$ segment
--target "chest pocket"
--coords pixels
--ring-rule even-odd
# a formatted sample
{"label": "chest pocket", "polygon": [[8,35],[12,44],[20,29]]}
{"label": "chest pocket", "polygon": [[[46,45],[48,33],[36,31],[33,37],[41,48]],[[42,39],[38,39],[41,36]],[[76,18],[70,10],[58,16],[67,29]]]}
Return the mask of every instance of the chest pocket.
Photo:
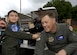
{"label": "chest pocket", "polygon": [[48,38],[48,43],[47,41],[48,45],[53,45],[51,46],[62,44],[66,44],[67,42],[67,37],[66,39],[65,35],[56,35],[58,36],[53,36],[52,38],[52,36]]}

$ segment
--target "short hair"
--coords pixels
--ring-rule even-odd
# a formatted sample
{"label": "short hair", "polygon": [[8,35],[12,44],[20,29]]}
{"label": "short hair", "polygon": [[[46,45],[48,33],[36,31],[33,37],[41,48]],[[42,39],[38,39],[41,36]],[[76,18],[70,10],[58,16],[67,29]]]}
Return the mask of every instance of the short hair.
{"label": "short hair", "polygon": [[56,18],[57,17],[55,12],[53,11],[42,11],[39,13],[39,17],[42,18],[47,15],[51,18]]}
{"label": "short hair", "polygon": [[19,13],[18,12],[14,10],[10,10],[7,15],[8,16],[9,16],[11,12],[17,13],[19,17]]}

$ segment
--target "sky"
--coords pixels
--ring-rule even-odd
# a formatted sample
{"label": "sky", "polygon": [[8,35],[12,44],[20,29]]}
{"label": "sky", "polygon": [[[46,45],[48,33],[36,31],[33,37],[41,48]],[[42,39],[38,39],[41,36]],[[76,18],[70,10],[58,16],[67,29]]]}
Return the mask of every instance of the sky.
{"label": "sky", "polygon": [[[25,14],[30,13],[30,12],[38,9],[38,8],[42,8],[44,4],[45,4],[49,1],[51,0],[21,0],[21,13]],[[0,17],[5,17],[3,16],[7,15],[7,13],[11,10],[15,10],[19,12],[20,14],[20,0],[0,0],[0,8],[1,6],[0,11]],[[77,0],[68,0],[66,1],[70,1],[73,6],[77,5]]]}

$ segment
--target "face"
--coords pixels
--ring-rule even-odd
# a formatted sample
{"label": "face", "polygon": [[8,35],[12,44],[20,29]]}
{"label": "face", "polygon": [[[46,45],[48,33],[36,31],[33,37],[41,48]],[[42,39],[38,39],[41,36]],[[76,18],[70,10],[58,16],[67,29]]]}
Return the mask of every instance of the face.
{"label": "face", "polygon": [[13,23],[16,23],[18,21],[19,17],[17,13],[13,12],[11,12],[8,17],[8,20]]}
{"label": "face", "polygon": [[55,18],[51,18],[47,15],[46,15],[41,19],[42,25],[43,27],[46,32],[52,32],[50,31],[54,28],[55,22],[56,24]]}

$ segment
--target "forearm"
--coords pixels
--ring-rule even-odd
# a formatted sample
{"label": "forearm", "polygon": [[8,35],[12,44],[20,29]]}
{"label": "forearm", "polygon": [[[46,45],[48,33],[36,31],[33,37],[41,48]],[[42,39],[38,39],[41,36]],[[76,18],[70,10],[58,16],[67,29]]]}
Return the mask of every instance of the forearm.
{"label": "forearm", "polygon": [[64,49],[68,55],[69,55],[73,52],[75,52],[73,51],[77,49],[77,43],[72,43],[70,44],[65,47],[64,48]]}
{"label": "forearm", "polygon": [[46,36],[40,36],[40,39],[38,40],[36,40],[36,45],[34,55],[43,55],[44,54],[45,42],[46,41],[44,37]]}
{"label": "forearm", "polygon": [[34,55],[43,55],[44,47],[41,47],[40,43],[37,43],[36,41],[36,45]]}
{"label": "forearm", "polygon": [[6,36],[7,35],[15,38],[24,39],[32,39],[32,34],[27,34],[24,32],[12,32],[11,30],[7,29],[5,31]]}

